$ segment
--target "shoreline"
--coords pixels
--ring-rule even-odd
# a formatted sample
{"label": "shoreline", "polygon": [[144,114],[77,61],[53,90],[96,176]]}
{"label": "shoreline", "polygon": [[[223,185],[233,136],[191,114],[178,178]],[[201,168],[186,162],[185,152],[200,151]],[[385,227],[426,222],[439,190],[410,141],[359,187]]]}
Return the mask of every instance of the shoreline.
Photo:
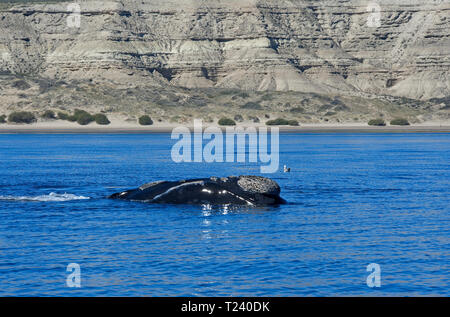
{"label": "shoreline", "polygon": [[[162,124],[158,124],[150,126],[124,125],[115,125],[107,126],[91,125],[85,126],[73,125],[67,126],[47,124],[15,125],[6,124],[0,126],[0,134],[146,134],[171,133],[174,128],[181,125]],[[280,133],[450,133],[450,125],[422,125],[400,126],[390,126],[378,127],[363,125],[321,125],[307,124],[299,126],[278,126]],[[241,124],[233,127],[249,128],[248,127],[260,128],[263,127],[271,128],[276,126],[254,125]],[[192,131],[193,125],[185,125]],[[219,126],[224,132],[226,127]],[[215,125],[204,125],[204,128]]]}

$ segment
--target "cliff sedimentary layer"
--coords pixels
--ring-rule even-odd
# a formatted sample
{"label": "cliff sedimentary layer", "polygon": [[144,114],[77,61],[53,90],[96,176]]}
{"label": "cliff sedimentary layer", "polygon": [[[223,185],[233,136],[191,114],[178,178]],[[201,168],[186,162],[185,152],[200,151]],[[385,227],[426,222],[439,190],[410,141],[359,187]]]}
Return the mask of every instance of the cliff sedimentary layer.
{"label": "cliff sedimentary layer", "polygon": [[397,1],[377,0],[380,10],[379,23],[374,26],[370,19],[377,18],[376,12],[368,12],[368,1],[332,0],[317,1],[303,0],[129,0],[124,1],[78,1],[81,10],[79,27],[66,23],[73,13],[68,8],[69,2],[17,4],[3,6],[0,10],[0,72],[17,75],[34,76],[55,80],[72,81],[86,81],[119,87],[142,86],[160,87],[169,85],[177,87],[200,88],[209,87],[264,91],[288,91],[355,96],[391,95],[423,100],[450,96],[450,1]]}

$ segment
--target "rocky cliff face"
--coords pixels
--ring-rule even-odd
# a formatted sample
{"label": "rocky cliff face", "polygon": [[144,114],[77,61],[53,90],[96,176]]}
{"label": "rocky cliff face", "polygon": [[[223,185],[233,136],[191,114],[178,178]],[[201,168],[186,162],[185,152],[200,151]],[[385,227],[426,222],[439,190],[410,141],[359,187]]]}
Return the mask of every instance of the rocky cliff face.
{"label": "rocky cliff face", "polygon": [[70,2],[4,6],[0,12],[0,72],[17,74],[35,74],[41,77],[68,81],[77,80],[108,83],[113,86],[150,86],[217,87],[264,91],[269,90],[360,96],[381,95],[402,96],[417,99],[443,98],[450,95],[450,1],[413,0],[405,1],[376,0],[381,9],[378,27],[376,13],[367,12],[368,1],[351,0],[188,0],[128,0],[124,1],[78,1],[81,9],[80,27],[69,27],[67,21],[71,13],[67,7]]}

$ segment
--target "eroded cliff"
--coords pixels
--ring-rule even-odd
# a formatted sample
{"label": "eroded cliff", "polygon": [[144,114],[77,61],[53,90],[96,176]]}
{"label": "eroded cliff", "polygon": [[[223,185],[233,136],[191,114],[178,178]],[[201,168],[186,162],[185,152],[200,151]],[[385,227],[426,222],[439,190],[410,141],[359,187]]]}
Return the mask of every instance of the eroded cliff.
{"label": "eroded cliff", "polygon": [[379,26],[372,26],[368,20],[375,14],[368,11],[368,1],[332,0],[317,1],[301,0],[138,0],[122,1],[78,1],[81,7],[80,27],[73,27],[66,22],[72,13],[68,8],[70,2],[19,4],[3,6],[0,12],[0,72],[17,76],[33,76],[53,81],[98,83],[112,88],[149,87],[225,88],[262,91],[288,91],[369,98],[388,95],[423,100],[450,96],[450,3],[442,0],[375,1],[381,7]]}

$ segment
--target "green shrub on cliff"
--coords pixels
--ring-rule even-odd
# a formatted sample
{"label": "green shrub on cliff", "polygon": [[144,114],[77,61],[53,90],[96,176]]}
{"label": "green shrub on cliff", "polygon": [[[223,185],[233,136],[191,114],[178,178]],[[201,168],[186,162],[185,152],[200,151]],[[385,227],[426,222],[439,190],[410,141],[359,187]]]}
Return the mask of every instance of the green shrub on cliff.
{"label": "green shrub on cliff", "polygon": [[0,123],[6,123],[6,115],[0,115]]}

